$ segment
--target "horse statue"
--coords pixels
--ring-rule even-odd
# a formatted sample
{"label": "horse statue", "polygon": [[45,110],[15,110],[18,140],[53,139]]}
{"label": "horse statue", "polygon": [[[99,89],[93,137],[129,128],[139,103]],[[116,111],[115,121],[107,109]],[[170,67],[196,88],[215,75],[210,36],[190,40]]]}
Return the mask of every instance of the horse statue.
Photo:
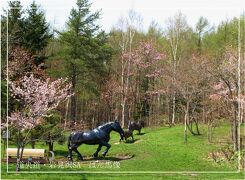
{"label": "horse statue", "polygon": [[131,121],[128,126],[128,129],[133,132],[135,130],[136,130],[140,133],[138,134],[141,134],[141,130],[144,126],[145,128],[145,124],[143,120],[138,120],[140,121]]}
{"label": "horse statue", "polygon": [[96,159],[98,156],[98,154],[102,147],[102,146],[106,146],[106,150],[102,153],[102,156],[105,157],[107,153],[111,146],[108,142],[109,142],[110,138],[110,133],[111,131],[115,131],[119,133],[122,139],[123,139],[124,135],[124,132],[120,125],[118,121],[116,120],[117,121],[107,123],[98,127],[97,128],[87,132],[72,132],[69,137],[68,140],[68,157],[69,161],[73,161],[72,156],[72,151],[76,152],[78,154],[78,158],[79,160],[83,160],[83,158],[79,151],[76,149],[82,144],[94,145],[98,144],[99,145],[96,151],[93,155]]}
{"label": "horse statue", "polygon": [[[127,141],[127,140],[130,136],[132,139],[132,141],[134,141],[133,132],[132,130],[125,130],[124,132],[124,136],[126,143]],[[120,143],[122,140],[124,139],[120,139]]]}

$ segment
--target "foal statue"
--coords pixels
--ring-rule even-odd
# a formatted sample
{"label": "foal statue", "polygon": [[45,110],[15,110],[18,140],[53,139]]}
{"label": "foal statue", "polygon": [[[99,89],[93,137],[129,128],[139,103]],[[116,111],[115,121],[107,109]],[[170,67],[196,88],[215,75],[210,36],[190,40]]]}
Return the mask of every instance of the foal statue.
{"label": "foal statue", "polygon": [[96,151],[93,155],[96,159],[98,156],[98,154],[102,147],[102,146],[106,146],[106,150],[102,153],[102,156],[105,157],[107,153],[111,146],[108,142],[109,142],[110,138],[110,133],[112,130],[118,132],[123,140],[124,134],[124,132],[120,125],[118,121],[116,120],[117,121],[107,123],[96,128],[91,131],[85,132],[72,132],[69,137],[68,140],[68,157],[69,161],[72,161],[72,151],[76,152],[78,155],[78,159],[83,160],[83,158],[79,151],[76,149],[82,144],[94,145],[98,144],[99,145]]}
{"label": "foal statue", "polygon": [[135,130],[137,130],[139,135],[140,133],[141,135],[141,129],[145,127],[145,122],[142,120],[138,120],[140,121],[133,121],[129,122],[128,129],[133,132]]}

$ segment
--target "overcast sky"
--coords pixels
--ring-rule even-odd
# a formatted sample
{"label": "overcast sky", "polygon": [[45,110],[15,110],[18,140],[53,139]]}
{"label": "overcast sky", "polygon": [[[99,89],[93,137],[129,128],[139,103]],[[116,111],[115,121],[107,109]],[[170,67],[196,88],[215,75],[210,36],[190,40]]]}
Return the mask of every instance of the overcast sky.
{"label": "overcast sky", "polygon": [[[152,20],[156,21],[159,25],[163,26],[167,18],[173,15],[180,10],[187,18],[188,23],[192,26],[194,26],[200,16],[206,17],[212,25],[216,25],[223,20],[230,19],[236,16],[237,18],[244,10],[245,4],[245,0],[89,0],[93,3],[92,8],[93,10],[102,9],[102,14],[100,22],[102,28],[108,31],[116,24],[119,17],[122,16],[126,16],[129,10],[129,9],[133,9],[142,16],[144,24],[143,26],[146,30]],[[49,23],[56,28],[60,29],[64,28],[66,22],[72,7],[75,6],[76,0],[36,0],[37,4],[41,5],[41,6],[46,13],[46,17]],[[25,7],[31,3],[31,0],[22,0],[22,5]],[[3,7],[7,7],[7,0],[0,0],[1,4],[1,9]]]}

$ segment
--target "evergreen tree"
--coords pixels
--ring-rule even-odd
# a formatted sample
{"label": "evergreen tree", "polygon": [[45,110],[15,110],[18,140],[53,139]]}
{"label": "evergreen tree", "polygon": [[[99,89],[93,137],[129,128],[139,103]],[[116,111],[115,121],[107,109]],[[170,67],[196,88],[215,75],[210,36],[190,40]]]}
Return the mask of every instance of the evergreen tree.
{"label": "evergreen tree", "polygon": [[[7,34],[8,36],[8,52],[11,53],[12,48],[17,45],[20,45],[23,37],[23,27],[24,21],[23,14],[24,12],[21,5],[20,1],[10,1],[9,4],[9,6],[7,10],[4,10],[4,14],[2,15],[1,16],[1,51],[2,67],[0,68],[7,68],[5,67],[6,63],[7,47]],[[8,34],[7,32],[8,30]]]}
{"label": "evergreen tree", "polygon": [[[15,46],[19,46],[21,43],[23,35],[23,20],[24,22],[23,14],[24,12],[21,5],[20,1],[9,1],[8,5],[9,5],[8,9],[4,10],[4,14],[2,15],[1,16],[1,40],[0,38],[1,44],[1,96],[1,116],[3,120],[3,123],[6,119],[7,107],[7,83],[6,78],[7,66],[6,68],[7,61],[6,56],[7,58],[7,52],[11,54],[12,50]],[[8,42],[8,52],[7,49],[7,40]]]}
{"label": "evergreen tree", "polygon": [[[67,25],[68,29],[64,32],[60,33],[61,42],[65,44],[67,48],[66,55],[67,53],[66,64],[67,68],[69,72],[69,77],[71,78],[72,86],[72,91],[75,92],[79,89],[79,90],[89,88],[91,93],[92,92],[96,93],[99,87],[96,80],[104,80],[101,78],[97,78],[99,74],[102,78],[105,72],[106,74],[106,65],[107,61],[110,57],[111,51],[108,45],[106,44],[107,40],[107,36],[100,28],[96,23],[100,16],[100,11],[93,12],[95,13],[90,12],[91,4],[86,0],[78,0],[76,4],[77,6],[71,10],[70,16]],[[71,118],[74,123],[76,120],[76,102],[77,104],[76,96],[71,96]]]}
{"label": "evergreen tree", "polygon": [[23,43],[26,48],[30,50],[33,54],[37,55],[41,53],[43,49],[47,46],[48,42],[51,37],[51,35],[49,31],[49,26],[47,22],[46,21],[44,12],[43,12],[37,4],[33,1],[28,10],[27,11],[27,16],[25,20],[24,32]]}
{"label": "evergreen tree", "polygon": [[9,2],[8,19],[8,30],[10,35],[9,42],[11,44],[14,46],[15,44],[19,45],[21,43],[21,39],[23,35],[23,30],[22,32],[23,24],[23,12],[22,7],[20,1],[11,1]]}

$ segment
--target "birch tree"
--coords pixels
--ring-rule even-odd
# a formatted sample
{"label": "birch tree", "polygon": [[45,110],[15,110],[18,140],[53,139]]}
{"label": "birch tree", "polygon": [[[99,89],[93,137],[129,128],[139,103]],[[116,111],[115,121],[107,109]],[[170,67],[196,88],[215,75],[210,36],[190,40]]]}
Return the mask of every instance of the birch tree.
{"label": "birch tree", "polygon": [[[142,22],[141,18],[135,11],[131,10],[130,10],[128,14],[128,17],[124,18],[121,18],[119,22],[119,29],[121,33],[121,35],[119,43],[121,54],[121,109],[121,123],[123,128],[125,125],[125,110],[127,101],[127,97],[129,89],[130,80],[129,79],[131,68],[132,59],[131,58],[132,50],[134,39],[135,34],[140,27]],[[129,54],[128,58],[124,58],[124,53],[129,53]]]}
{"label": "birch tree", "polygon": [[[167,27],[165,31],[165,36],[169,45],[170,52],[171,58],[170,60],[172,65],[173,71],[172,78],[173,76],[173,81],[174,83],[178,64],[178,61],[179,63],[181,57],[180,54],[181,46],[181,42],[184,38],[184,36],[188,28],[185,16],[183,16],[181,12],[178,12],[173,18],[169,18],[166,25],[167,25]],[[172,109],[171,124],[175,125],[175,119],[176,99],[176,92],[174,91],[172,95]]]}

